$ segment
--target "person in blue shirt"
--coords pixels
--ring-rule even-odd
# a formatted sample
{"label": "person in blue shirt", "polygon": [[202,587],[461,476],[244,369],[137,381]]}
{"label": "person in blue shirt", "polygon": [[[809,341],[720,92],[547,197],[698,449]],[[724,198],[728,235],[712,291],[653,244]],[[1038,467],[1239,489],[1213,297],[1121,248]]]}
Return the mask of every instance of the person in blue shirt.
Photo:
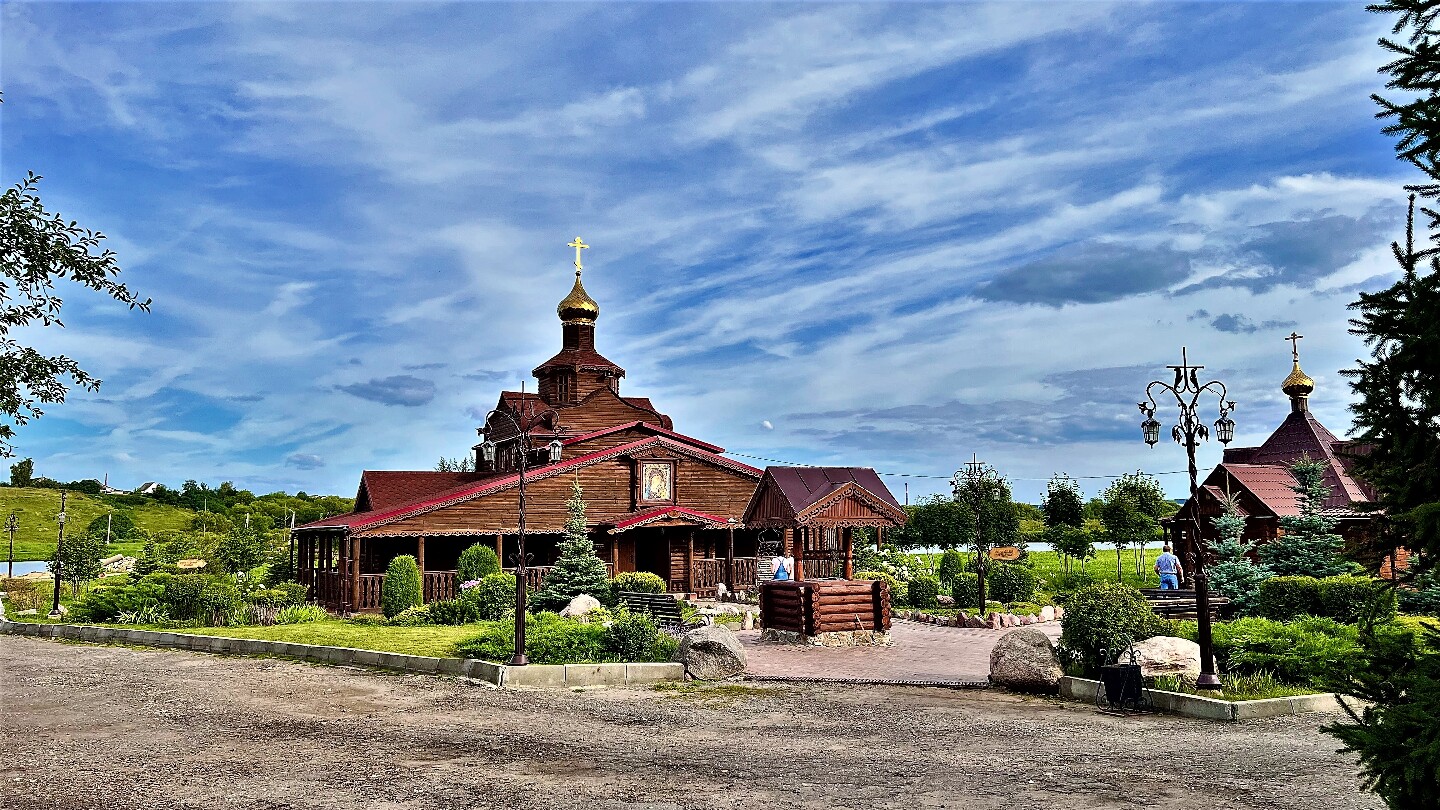
{"label": "person in blue shirt", "polygon": [[1179,558],[1172,553],[1170,545],[1166,544],[1162,548],[1162,553],[1156,560],[1154,569],[1160,577],[1160,590],[1174,590],[1179,589],[1180,581],[1183,577],[1183,570]]}

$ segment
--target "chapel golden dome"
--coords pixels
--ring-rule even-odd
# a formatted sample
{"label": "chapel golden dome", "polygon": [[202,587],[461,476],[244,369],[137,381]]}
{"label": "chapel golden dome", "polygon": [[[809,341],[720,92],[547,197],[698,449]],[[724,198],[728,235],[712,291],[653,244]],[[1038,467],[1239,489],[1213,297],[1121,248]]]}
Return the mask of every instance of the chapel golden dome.
{"label": "chapel golden dome", "polygon": [[1282,383],[1282,391],[1291,397],[1302,396],[1308,396],[1315,388],[1314,380],[1301,369],[1297,358],[1294,362],[1292,370]]}
{"label": "chapel golden dome", "polygon": [[592,324],[598,319],[599,306],[587,293],[581,280],[582,269],[581,251],[589,247],[578,236],[567,246],[575,248],[576,254],[574,265],[576,278],[571,291],[557,306],[557,313],[563,323],[587,323]]}

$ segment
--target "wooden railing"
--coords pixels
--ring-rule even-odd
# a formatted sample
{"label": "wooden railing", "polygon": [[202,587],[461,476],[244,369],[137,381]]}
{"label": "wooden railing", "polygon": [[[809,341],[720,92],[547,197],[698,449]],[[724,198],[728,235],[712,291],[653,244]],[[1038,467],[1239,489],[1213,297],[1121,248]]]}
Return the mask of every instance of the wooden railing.
{"label": "wooden railing", "polygon": [[359,591],[356,605],[351,606],[353,611],[360,611],[379,610],[381,606],[381,594],[383,582],[385,578],[385,574],[372,574],[359,576]]}
{"label": "wooden railing", "polygon": [[[720,558],[704,558],[695,561],[694,591],[701,594],[714,594],[717,584],[727,580],[726,571],[727,560]],[[754,557],[738,557],[733,559],[734,569],[733,584],[735,588],[745,588],[753,586],[757,582],[758,570],[758,559]]]}
{"label": "wooden railing", "polygon": [[805,558],[803,562],[803,575],[806,580],[837,578],[844,578],[844,561],[825,558]]}
{"label": "wooden railing", "polygon": [[458,588],[458,577],[456,571],[427,571],[424,573],[423,600],[427,603],[455,598]]}
{"label": "wooden railing", "polygon": [[[545,579],[553,569],[553,566],[531,566],[526,568],[526,580],[527,588],[531,590],[537,590],[543,587]],[[614,573],[613,567],[608,561],[605,565],[607,577],[614,578]],[[515,568],[505,568],[504,573],[515,574]]]}
{"label": "wooden railing", "polygon": [[735,570],[734,577],[734,583],[737,588],[747,587],[756,583],[758,579],[758,559],[754,557],[736,557],[734,561]]}

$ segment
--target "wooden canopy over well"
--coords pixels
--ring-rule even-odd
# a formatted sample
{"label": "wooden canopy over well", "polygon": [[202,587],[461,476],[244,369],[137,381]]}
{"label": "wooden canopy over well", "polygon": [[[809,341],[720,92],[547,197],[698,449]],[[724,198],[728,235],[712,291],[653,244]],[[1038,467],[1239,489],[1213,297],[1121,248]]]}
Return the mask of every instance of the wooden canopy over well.
{"label": "wooden canopy over well", "polygon": [[743,521],[748,528],[782,530],[785,546],[796,560],[795,580],[804,580],[806,554],[816,560],[827,552],[834,558],[843,557],[843,569],[825,572],[849,580],[853,575],[853,528],[869,527],[881,532],[886,528],[902,526],[906,518],[904,511],[873,469],[857,467],[771,467],[766,468],[759,484],[747,507]]}

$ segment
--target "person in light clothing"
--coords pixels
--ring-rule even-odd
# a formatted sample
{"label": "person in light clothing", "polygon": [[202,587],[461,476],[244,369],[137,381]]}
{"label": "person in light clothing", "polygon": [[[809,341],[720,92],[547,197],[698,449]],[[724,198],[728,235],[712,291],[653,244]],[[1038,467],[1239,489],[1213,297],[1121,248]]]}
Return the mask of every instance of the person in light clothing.
{"label": "person in light clothing", "polygon": [[1167,544],[1162,547],[1162,553],[1155,562],[1154,569],[1159,576],[1161,590],[1177,590],[1183,577],[1183,570],[1179,558],[1172,553],[1171,546]]}
{"label": "person in light clothing", "polygon": [[791,579],[790,569],[786,563],[786,557],[778,554],[771,559],[771,565],[773,572],[773,579],[777,581],[786,581]]}

